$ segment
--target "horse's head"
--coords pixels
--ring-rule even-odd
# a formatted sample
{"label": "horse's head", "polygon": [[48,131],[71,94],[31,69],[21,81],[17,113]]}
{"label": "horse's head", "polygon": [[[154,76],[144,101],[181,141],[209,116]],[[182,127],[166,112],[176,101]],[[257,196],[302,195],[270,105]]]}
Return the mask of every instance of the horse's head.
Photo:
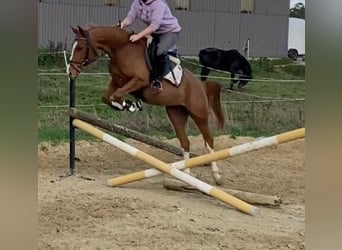
{"label": "horse's head", "polygon": [[69,63],[67,70],[69,77],[72,79],[76,78],[85,67],[92,62],[96,60],[98,56],[96,48],[92,44],[90,40],[89,32],[78,26],[78,28],[71,27],[75,34],[75,38],[72,47],[71,55]]}

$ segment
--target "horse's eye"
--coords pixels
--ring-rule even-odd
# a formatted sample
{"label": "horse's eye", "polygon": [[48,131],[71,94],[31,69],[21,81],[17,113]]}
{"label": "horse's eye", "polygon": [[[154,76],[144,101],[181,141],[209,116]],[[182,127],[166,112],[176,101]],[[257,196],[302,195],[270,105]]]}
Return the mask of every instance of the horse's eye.
{"label": "horse's eye", "polygon": [[79,51],[83,49],[83,47],[77,47],[77,48],[75,49]]}

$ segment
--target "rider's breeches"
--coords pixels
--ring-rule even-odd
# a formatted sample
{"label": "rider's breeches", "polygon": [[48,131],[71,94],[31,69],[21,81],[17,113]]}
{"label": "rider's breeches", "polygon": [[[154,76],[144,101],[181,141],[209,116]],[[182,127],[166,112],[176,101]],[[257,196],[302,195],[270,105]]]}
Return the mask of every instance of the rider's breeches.
{"label": "rider's breeches", "polygon": [[157,56],[163,55],[162,54],[175,46],[177,41],[178,41],[180,34],[180,32],[174,32],[170,33],[158,34],[160,40],[159,41],[157,51]]}

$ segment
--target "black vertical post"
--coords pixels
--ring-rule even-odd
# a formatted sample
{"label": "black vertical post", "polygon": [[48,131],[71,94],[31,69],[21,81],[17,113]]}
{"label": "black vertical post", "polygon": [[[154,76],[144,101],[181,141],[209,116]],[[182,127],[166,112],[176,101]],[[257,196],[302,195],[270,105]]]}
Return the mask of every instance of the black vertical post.
{"label": "black vertical post", "polygon": [[[70,175],[73,175],[75,172],[75,128],[72,123],[73,123],[74,118],[71,116],[69,116],[69,141],[70,149],[69,147],[70,153],[69,151],[70,157],[69,167],[70,169]],[[70,79],[69,84],[69,108],[75,108],[75,81],[74,79]]]}

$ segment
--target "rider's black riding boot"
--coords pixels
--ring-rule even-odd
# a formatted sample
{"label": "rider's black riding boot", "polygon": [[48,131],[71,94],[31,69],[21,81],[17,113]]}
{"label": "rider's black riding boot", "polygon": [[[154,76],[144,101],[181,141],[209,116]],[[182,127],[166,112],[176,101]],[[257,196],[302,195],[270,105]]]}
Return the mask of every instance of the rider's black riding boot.
{"label": "rider's black riding boot", "polygon": [[166,63],[167,57],[167,53],[163,53],[162,55],[158,56],[156,56],[155,61],[155,63],[153,69],[153,78],[152,85],[153,93],[156,94],[157,94],[163,91],[162,84],[162,78],[166,72],[168,70],[166,69],[167,65]]}

